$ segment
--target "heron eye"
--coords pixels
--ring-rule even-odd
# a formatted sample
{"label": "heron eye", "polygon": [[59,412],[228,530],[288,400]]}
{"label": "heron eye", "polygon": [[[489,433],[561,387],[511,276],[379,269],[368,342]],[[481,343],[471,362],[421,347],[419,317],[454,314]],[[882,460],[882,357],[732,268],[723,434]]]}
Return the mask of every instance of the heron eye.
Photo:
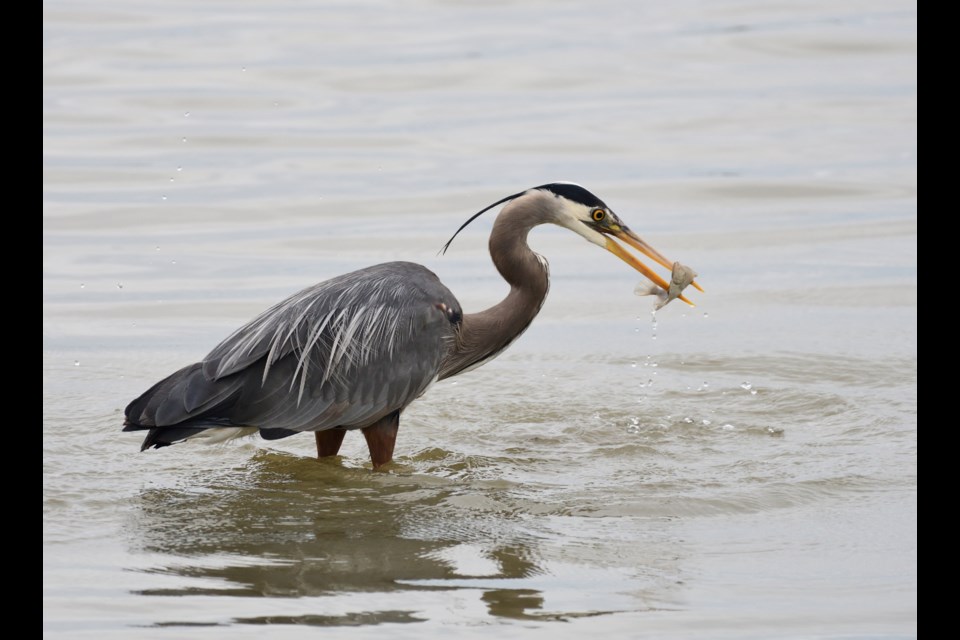
{"label": "heron eye", "polygon": [[592,219],[597,222],[602,221],[605,217],[605,211],[602,209],[596,209],[592,211]]}

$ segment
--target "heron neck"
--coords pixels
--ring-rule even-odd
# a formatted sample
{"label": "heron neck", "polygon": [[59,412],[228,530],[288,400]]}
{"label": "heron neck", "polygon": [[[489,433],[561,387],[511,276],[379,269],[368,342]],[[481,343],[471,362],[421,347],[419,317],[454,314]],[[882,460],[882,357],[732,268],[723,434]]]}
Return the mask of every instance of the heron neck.
{"label": "heron neck", "polygon": [[464,314],[457,339],[443,363],[440,380],[481,365],[498,355],[523,333],[541,309],[549,288],[549,273],[546,259],[532,251],[527,244],[527,233],[536,225],[549,221],[525,211],[523,216],[513,215],[514,209],[508,205],[499,215],[492,230],[489,243],[491,257],[498,271],[511,287],[507,296],[497,304],[478,313]]}

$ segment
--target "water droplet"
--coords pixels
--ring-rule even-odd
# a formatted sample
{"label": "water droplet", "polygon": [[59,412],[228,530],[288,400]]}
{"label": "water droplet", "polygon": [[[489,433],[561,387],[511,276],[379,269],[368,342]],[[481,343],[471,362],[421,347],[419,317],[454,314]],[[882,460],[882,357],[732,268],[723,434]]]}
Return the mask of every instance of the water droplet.
{"label": "water droplet", "polygon": [[655,368],[659,366],[658,363],[654,362],[649,365],[654,368]]}
{"label": "water droplet", "polygon": [[178,172],[182,172],[183,169],[182,166],[178,166],[177,168],[176,166],[176,171]]}
{"label": "water droplet", "polygon": [[702,385],[703,388],[706,389],[709,387],[709,383],[706,381],[704,381]]}
{"label": "water droplet", "polygon": [[80,365],[79,359],[74,361],[74,366],[77,367],[81,366]]}
{"label": "water droplet", "polygon": [[640,428],[636,425],[631,425],[626,428],[626,433],[631,435],[635,435],[640,433]]}
{"label": "water droplet", "polygon": [[757,389],[756,391],[755,389],[750,391],[751,395],[757,395]]}
{"label": "water droplet", "polygon": [[766,432],[771,435],[783,435],[784,431],[782,428],[774,427],[767,427]]}
{"label": "water droplet", "polygon": [[709,314],[706,312],[704,312],[703,315],[704,318],[709,318]]}
{"label": "water droplet", "polygon": [[728,423],[721,426],[723,430],[731,431],[736,429],[734,425]]}
{"label": "water droplet", "polygon": [[243,67],[241,68],[242,72],[246,72],[247,70],[247,68],[245,67]]}
{"label": "water droplet", "polygon": [[711,421],[707,419],[703,419],[702,418],[701,423],[703,426],[707,426],[711,425]]}
{"label": "water droplet", "polygon": [[751,390],[752,386],[752,384],[748,382],[744,381],[740,386],[742,389],[747,390]]}
{"label": "water droplet", "polygon": [[683,420],[684,423],[691,424],[694,422],[692,418],[690,417],[685,417]]}
{"label": "water droplet", "polygon": [[635,361],[631,363],[631,368],[636,368],[638,363]]}
{"label": "water droplet", "polygon": [[276,100],[273,104],[274,107],[279,107],[279,102],[277,101]]}
{"label": "water droplet", "polygon": [[181,141],[184,143],[188,142],[186,137],[182,137]]}
{"label": "water droplet", "polygon": [[647,382],[647,386],[649,387],[653,385],[653,380],[651,377]]}
{"label": "water droplet", "polygon": [[83,283],[80,284],[80,289],[84,289],[85,288],[85,284]]}
{"label": "water droplet", "polygon": [[162,195],[161,198],[162,201],[166,201],[167,200],[167,196],[166,195]]}
{"label": "water droplet", "polygon": [[156,246],[155,247],[155,251],[160,251],[160,246],[158,245]]}
{"label": "water droplet", "polygon": [[117,288],[119,289],[123,289],[123,284],[121,283],[117,283]]}
{"label": "water droplet", "polygon": [[190,112],[189,111],[185,111],[187,112],[184,112],[184,117],[188,117],[190,116]]}
{"label": "water droplet", "polygon": [[173,265],[176,265],[176,260],[171,260],[171,264]]}
{"label": "water droplet", "polygon": [[169,180],[170,183],[173,183],[174,182],[174,178],[172,177],[170,177]]}

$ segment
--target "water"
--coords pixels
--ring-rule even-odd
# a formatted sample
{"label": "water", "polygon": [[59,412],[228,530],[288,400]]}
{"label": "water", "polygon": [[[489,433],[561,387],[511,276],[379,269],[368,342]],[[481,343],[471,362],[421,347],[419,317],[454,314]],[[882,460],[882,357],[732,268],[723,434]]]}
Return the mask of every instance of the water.
{"label": "water", "polygon": [[[44,633],[52,637],[229,637],[306,635],[333,626],[339,637],[473,637],[501,631],[520,637],[911,637],[917,632],[916,7],[912,3],[611,2],[579,3],[382,3],[95,2],[44,3],[43,511]],[[469,312],[490,305],[505,293],[484,251],[492,214],[471,224],[442,258],[436,252],[464,219],[490,202],[526,187],[561,179],[577,180],[602,197],[656,248],[702,273],[694,310],[676,301],[650,318],[651,299],[631,294],[639,277],[619,261],[562,229],[537,229],[531,243],[552,262],[551,297],[529,331],[505,355],[477,371],[436,385],[403,415],[395,465],[386,473],[371,473],[361,438],[349,434],[340,459],[316,461],[311,437],[137,453],[140,437],[119,432],[124,404],[165,374],[200,357],[240,323],[302,286],[374,262],[407,258],[434,268]]]}

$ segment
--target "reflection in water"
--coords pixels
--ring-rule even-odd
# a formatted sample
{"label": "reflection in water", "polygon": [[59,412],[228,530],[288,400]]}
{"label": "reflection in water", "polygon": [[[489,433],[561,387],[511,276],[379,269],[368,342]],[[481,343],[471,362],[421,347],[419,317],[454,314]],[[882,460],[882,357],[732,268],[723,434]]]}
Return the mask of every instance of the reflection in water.
{"label": "reflection in water", "polygon": [[[397,609],[391,594],[467,589],[486,605],[490,615],[517,619],[590,615],[595,609],[544,612],[544,596],[538,588],[550,579],[546,561],[538,555],[552,542],[549,531],[530,524],[520,510],[508,508],[523,491],[500,481],[493,490],[484,481],[376,473],[344,467],[339,460],[320,461],[267,451],[258,453],[240,468],[199,473],[183,479],[178,487],[144,489],[128,531],[138,552],[159,554],[169,560],[148,572],[188,579],[180,586],[139,590],[146,597],[183,597],[187,596],[317,598],[331,602],[344,595],[365,594],[363,611],[234,617],[233,622],[274,624],[363,625],[424,620],[416,610]],[[485,493],[483,502],[467,498],[481,491]],[[609,589],[622,587],[623,577],[619,575]],[[179,622],[164,620],[156,624],[175,625]],[[493,503],[501,508],[480,508]]]}
{"label": "reflection in water", "polygon": [[528,589],[492,589],[485,592],[482,598],[487,605],[491,615],[514,618],[532,617],[526,612],[542,609],[544,600],[540,592]]}
{"label": "reflection in water", "polygon": [[450,571],[429,553],[450,544],[446,541],[413,539],[402,535],[405,521],[425,517],[450,490],[436,487],[429,491],[415,484],[380,474],[345,469],[333,462],[300,459],[272,453],[258,454],[246,468],[205,478],[193,478],[192,487],[145,490],[141,496],[142,516],[139,532],[145,550],[183,557],[264,558],[265,564],[227,562],[224,566],[172,567],[172,571],[227,580],[251,595],[315,596],[342,590],[370,591],[389,588],[395,576],[414,578],[444,578]]}
{"label": "reflection in water", "polygon": [[265,624],[269,625],[284,624],[289,624],[315,626],[348,626],[371,625],[390,623],[424,622],[426,618],[419,618],[408,611],[365,611],[363,612],[350,613],[340,616],[307,615],[297,616],[263,616],[248,618],[243,617],[235,618],[235,622],[243,624]]}

